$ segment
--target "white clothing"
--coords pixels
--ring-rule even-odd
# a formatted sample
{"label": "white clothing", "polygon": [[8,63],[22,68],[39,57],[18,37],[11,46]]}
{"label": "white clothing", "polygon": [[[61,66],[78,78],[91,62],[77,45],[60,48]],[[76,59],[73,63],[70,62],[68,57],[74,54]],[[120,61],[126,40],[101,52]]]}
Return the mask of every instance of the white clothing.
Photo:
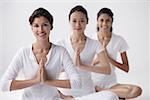
{"label": "white clothing", "polygon": [[[82,63],[87,64],[91,64],[95,55],[101,52],[100,43],[96,40],[91,39],[87,37],[86,42],[84,48],[80,54],[80,58],[82,62]],[[82,80],[82,88],[80,92],[76,92],[78,93],[74,95],[73,96],[77,97],[89,94],[95,92],[95,88],[93,82],[91,78],[91,72],[86,71],[78,69],[80,75]],[[58,45],[60,45],[67,49],[67,50],[69,53],[72,59],[73,60],[75,52],[74,51],[72,47],[71,42],[69,37],[66,38],[58,42]],[[58,89],[65,95],[72,95],[69,89]],[[67,74],[64,72],[61,73],[59,78],[62,79],[67,79]]]}
{"label": "white clothing", "polygon": [[[129,48],[129,47],[126,41],[120,36],[113,33],[111,38],[106,48],[109,55],[111,57],[115,60],[117,59],[117,55],[119,52],[122,53],[128,50]],[[99,74],[97,73],[92,73],[92,78],[94,82],[94,84],[103,88],[109,88],[115,85],[116,83],[117,85],[117,81],[115,71],[115,66],[111,64],[110,63],[111,67],[111,71],[112,70],[110,75]],[[98,40],[97,36],[95,34],[95,38]]]}
{"label": "white clothing", "polygon": [[[26,80],[33,79],[36,75],[39,69],[39,66],[32,50],[32,45],[30,45],[25,47],[24,47],[19,50],[14,57],[7,70],[1,80],[1,87],[3,91],[10,91],[10,87],[12,80],[15,80],[19,72],[22,71],[22,76],[23,74],[24,78],[23,80]],[[65,70],[69,77],[71,84],[72,91],[77,91],[80,87],[81,89],[81,81],[79,75],[76,70],[74,65],[66,49],[62,47],[52,44],[52,46],[47,56],[48,56],[47,63],[46,61],[45,68],[46,68],[48,77],[51,77],[51,79],[58,79],[60,73],[62,68],[61,69],[62,65],[64,70]],[[40,83],[27,88],[25,88],[25,90],[23,94],[23,100],[58,100],[59,98],[59,94],[56,87],[45,85],[47,84],[41,83]]]}
{"label": "white clothing", "polygon": [[100,92],[92,93],[88,95],[80,97],[76,97],[75,100],[119,100],[118,96],[113,92],[109,91],[102,91]]}

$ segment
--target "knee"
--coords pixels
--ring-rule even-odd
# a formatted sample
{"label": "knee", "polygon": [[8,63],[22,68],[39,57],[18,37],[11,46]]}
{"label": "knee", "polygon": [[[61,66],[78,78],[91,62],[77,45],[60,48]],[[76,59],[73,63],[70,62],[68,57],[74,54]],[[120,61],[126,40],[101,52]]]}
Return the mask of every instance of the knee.
{"label": "knee", "polygon": [[137,86],[134,86],[133,88],[132,86],[129,97],[131,98],[135,98],[141,95],[142,94],[142,90],[141,87]]}
{"label": "knee", "polygon": [[105,100],[119,100],[119,97],[117,96],[118,95],[113,92],[105,90],[105,91],[102,92],[106,94],[105,97],[106,98],[108,98]]}
{"label": "knee", "polygon": [[136,97],[141,95],[142,93],[142,88],[138,86],[137,85],[134,89],[134,93]]}

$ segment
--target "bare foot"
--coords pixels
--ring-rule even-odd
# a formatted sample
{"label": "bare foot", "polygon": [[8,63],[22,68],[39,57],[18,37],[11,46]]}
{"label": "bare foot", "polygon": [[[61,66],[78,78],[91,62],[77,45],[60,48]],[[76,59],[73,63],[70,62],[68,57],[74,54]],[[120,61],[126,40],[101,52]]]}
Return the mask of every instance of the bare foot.
{"label": "bare foot", "polygon": [[67,96],[62,100],[76,100],[71,96]]}
{"label": "bare foot", "polygon": [[62,100],[76,100],[71,96],[67,96],[63,94],[58,90],[59,93]]}
{"label": "bare foot", "polygon": [[101,91],[106,90],[108,89],[100,88],[99,86],[95,86],[95,88],[96,92],[100,92]]}

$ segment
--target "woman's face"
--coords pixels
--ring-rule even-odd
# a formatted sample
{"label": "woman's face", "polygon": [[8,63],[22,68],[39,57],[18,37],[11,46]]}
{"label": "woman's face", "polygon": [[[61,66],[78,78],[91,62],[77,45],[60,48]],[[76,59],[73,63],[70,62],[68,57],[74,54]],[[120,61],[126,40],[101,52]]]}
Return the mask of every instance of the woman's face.
{"label": "woman's face", "polygon": [[102,14],[98,17],[97,24],[99,28],[99,31],[104,32],[110,32],[110,30],[112,26],[112,18],[106,14],[104,14],[106,13]]}
{"label": "woman's face", "polygon": [[70,17],[70,24],[73,31],[73,33],[80,33],[78,34],[84,33],[85,27],[86,29],[87,21],[85,14],[81,12],[77,11],[76,11],[72,13]]}
{"label": "woman's face", "polygon": [[32,30],[34,34],[38,41],[39,39],[40,41],[49,39],[50,29],[51,31],[51,26],[48,20],[46,20],[48,19],[43,16],[41,16],[36,18],[35,18],[31,26],[32,28]]}

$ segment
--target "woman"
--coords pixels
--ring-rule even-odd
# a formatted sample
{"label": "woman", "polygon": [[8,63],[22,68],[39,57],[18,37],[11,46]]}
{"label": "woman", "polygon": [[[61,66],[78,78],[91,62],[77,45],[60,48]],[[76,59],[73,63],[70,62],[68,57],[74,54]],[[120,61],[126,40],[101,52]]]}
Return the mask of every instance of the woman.
{"label": "woman", "polygon": [[[23,47],[17,52],[7,70],[2,78],[1,83],[1,87],[3,91],[11,91],[19,89],[25,89],[24,93],[23,94],[23,100],[56,100],[60,99],[60,97],[56,87],[69,88],[71,87],[71,89],[77,91],[80,87],[81,89],[81,81],[79,75],[76,70],[68,53],[65,49],[59,46],[52,44],[49,40],[49,34],[53,27],[53,18],[52,16],[46,9],[42,8],[37,8],[32,14],[29,19],[30,25],[36,39],[35,43],[32,43],[31,45]],[[69,80],[59,80],[57,79],[61,70],[60,71],[62,65],[64,66],[63,68],[69,76]],[[22,74],[24,75],[24,79],[20,80],[17,80],[16,77],[21,70],[22,70]]]}
{"label": "woman", "polygon": [[[94,81],[95,86],[97,91],[101,91],[103,87],[104,88],[108,89],[116,93],[119,97],[124,98],[134,98],[140,95],[141,95],[142,90],[139,86],[127,84],[121,84],[117,83],[116,79],[115,68],[118,68],[126,72],[130,71],[129,70],[129,67],[127,54],[128,46],[125,40],[120,36],[113,33],[112,32],[113,15],[112,11],[108,8],[103,8],[98,12],[97,17],[97,38],[101,45],[104,41],[106,43],[105,46],[107,53],[109,61],[110,62],[112,71],[110,75],[105,75],[94,73],[92,73],[92,78]],[[121,63],[116,60],[118,51],[119,52],[122,60],[122,63]],[[97,59],[96,58],[92,65],[95,65],[99,63],[101,63],[101,61]]]}
{"label": "woman", "polygon": [[[85,33],[84,33],[86,26],[88,23],[88,16],[87,11],[81,6],[79,5],[72,8],[69,14],[69,22],[71,26],[73,32],[72,33],[70,36],[63,40],[57,43],[65,48],[66,48],[75,64],[76,65],[82,80],[82,86],[81,90],[76,93],[75,95],[71,94],[70,90],[62,89],[58,89],[65,95],[72,95],[75,97],[81,97],[80,99],[82,100],[85,96],[86,100],[90,99],[94,100],[98,100],[100,97],[103,100],[106,98],[107,98],[106,100],[117,100],[112,98],[110,99],[109,94],[107,95],[107,92],[105,92],[107,96],[102,96],[100,93],[94,94],[100,96],[89,95],[90,94],[95,92],[95,88],[94,87],[93,82],[91,79],[91,72],[101,73],[105,74],[109,74],[111,72],[107,57],[105,53],[105,48],[100,48],[98,41],[90,39],[89,37],[85,36]],[[99,59],[101,59],[102,63],[102,67],[96,67],[91,65],[92,62],[94,57],[97,53]],[[60,76],[60,79],[68,79],[68,77],[66,73],[64,72],[62,72]],[[96,99],[93,99],[94,96]],[[104,45],[103,43],[102,45]],[[83,95],[84,97],[82,97]]]}

